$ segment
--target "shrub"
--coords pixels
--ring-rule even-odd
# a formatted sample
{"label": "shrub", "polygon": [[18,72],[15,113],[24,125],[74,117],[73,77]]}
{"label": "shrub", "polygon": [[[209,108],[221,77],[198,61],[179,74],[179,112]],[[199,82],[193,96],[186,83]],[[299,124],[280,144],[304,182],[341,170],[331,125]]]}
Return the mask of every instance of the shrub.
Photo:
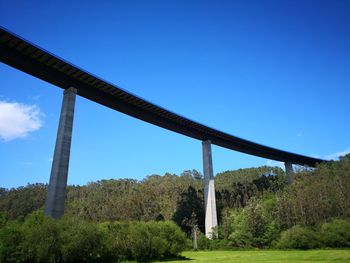
{"label": "shrub", "polygon": [[153,259],[161,258],[164,252],[165,248],[165,241],[161,240],[156,230],[153,222],[133,222],[130,226],[130,244],[132,256],[138,261],[143,262]]}
{"label": "shrub", "polygon": [[210,249],[210,240],[201,232],[199,232],[197,236],[197,241],[198,249],[202,250],[209,249]]}
{"label": "shrub", "polygon": [[0,212],[0,228],[4,227],[6,224],[8,220],[8,214],[5,212]]}
{"label": "shrub", "polygon": [[321,243],[319,234],[309,228],[300,226],[301,225],[297,225],[281,233],[281,235],[280,239],[276,242],[275,246],[278,248],[289,249],[308,249],[317,248],[321,247]]}
{"label": "shrub", "polygon": [[235,211],[233,212],[232,219],[232,228],[233,230],[229,237],[230,242],[231,240],[231,245],[235,247],[251,247],[253,241],[253,237],[251,232],[250,231],[247,223],[248,221],[248,216],[245,210],[241,209],[242,210]]}
{"label": "shrub", "polygon": [[159,222],[157,223],[160,228],[160,237],[164,239],[166,242],[166,249],[164,252],[164,257],[166,258],[175,257],[181,252],[185,249],[187,240],[185,235],[181,230],[174,222],[170,221],[165,221],[163,222]]}
{"label": "shrub", "polygon": [[350,221],[348,220],[335,219],[331,221],[332,222],[322,224],[320,231],[324,245],[328,247],[350,247]]}
{"label": "shrub", "polygon": [[231,248],[230,245],[229,241],[225,239],[212,239],[214,240],[209,240],[209,249],[212,250],[223,250]]}
{"label": "shrub", "polygon": [[60,220],[60,230],[59,237],[61,241],[61,248],[62,258],[64,262],[96,262],[99,258],[100,253],[102,249],[102,233],[98,228],[96,224],[90,223],[80,220],[72,218],[65,218]]}
{"label": "shrub", "polygon": [[221,250],[228,249],[230,248],[229,241],[226,239],[208,239],[204,234],[200,232],[198,235],[198,249],[203,250]]}
{"label": "shrub", "polygon": [[272,215],[275,204],[275,200],[271,195],[267,195],[262,199],[252,199],[246,207],[242,209],[233,211],[231,215],[231,226],[232,232],[229,237],[231,246],[243,248],[256,247],[262,248],[270,246],[272,241],[277,237],[280,230],[278,225]]}
{"label": "shrub", "polygon": [[180,229],[174,222],[164,221],[157,222],[153,221],[149,222],[131,222],[123,223],[119,222],[98,224],[84,221],[74,218],[65,217],[59,220],[53,220],[52,218],[44,216],[41,211],[37,211],[28,216],[24,222],[14,221],[7,221],[0,229],[0,262],[46,262],[105,262],[119,262],[123,260],[136,260],[140,262],[165,259],[175,257],[185,248],[187,240],[184,233]]}
{"label": "shrub", "polygon": [[10,263],[15,262],[28,262],[29,260],[27,250],[24,244],[24,235],[21,224],[15,221],[13,221],[8,223],[0,229],[0,262],[6,262]]}
{"label": "shrub", "polygon": [[59,239],[59,233],[58,222],[49,217],[44,216],[41,211],[36,211],[29,215],[26,219],[23,225],[23,230],[25,241],[24,243],[28,250],[28,255],[37,262],[58,262],[61,258],[61,254],[60,249],[61,243]]}
{"label": "shrub", "polygon": [[181,232],[180,228],[171,222],[159,222],[151,221],[149,222],[134,222],[130,223],[130,227],[129,238],[131,250],[132,257],[138,261],[142,262],[151,260],[168,258],[177,256],[185,247],[186,243],[185,235]]}
{"label": "shrub", "polygon": [[129,223],[121,222],[114,222],[112,223],[103,223],[99,225],[101,231],[103,235],[103,250],[101,254],[101,262],[118,262],[124,260],[130,260],[132,259],[130,246],[129,241]]}

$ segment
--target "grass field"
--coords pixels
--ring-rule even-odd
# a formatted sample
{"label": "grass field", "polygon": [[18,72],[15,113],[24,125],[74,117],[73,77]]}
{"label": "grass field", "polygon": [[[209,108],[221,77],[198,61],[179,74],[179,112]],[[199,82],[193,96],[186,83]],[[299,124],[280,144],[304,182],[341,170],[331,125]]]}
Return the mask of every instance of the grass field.
{"label": "grass field", "polygon": [[260,262],[268,263],[271,262],[275,263],[280,262],[284,263],[309,262],[342,262],[340,263],[350,262],[350,250],[320,250],[298,251],[285,251],[263,250],[259,250],[255,251],[213,251],[185,252],[181,255],[185,257],[189,260],[171,261],[167,261],[170,263],[182,263],[187,262],[191,263],[202,262],[221,262],[225,263],[228,262],[237,263]]}

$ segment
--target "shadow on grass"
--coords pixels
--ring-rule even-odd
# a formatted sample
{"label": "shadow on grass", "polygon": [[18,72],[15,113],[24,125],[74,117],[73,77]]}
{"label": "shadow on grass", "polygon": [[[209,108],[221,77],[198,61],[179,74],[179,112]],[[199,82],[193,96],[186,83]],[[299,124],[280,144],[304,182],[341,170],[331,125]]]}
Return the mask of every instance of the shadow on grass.
{"label": "shadow on grass", "polygon": [[193,259],[185,257],[186,256],[179,256],[171,258],[170,258],[159,261],[160,262],[175,261],[189,261],[193,260]]}

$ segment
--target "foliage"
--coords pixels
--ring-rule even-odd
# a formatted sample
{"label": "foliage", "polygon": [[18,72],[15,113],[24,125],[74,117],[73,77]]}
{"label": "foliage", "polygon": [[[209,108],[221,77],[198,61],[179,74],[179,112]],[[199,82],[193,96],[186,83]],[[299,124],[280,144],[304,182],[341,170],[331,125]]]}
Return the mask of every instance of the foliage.
{"label": "foliage", "polygon": [[267,177],[270,175],[277,176],[279,179],[284,174],[283,170],[281,168],[277,167],[261,166],[263,167],[252,168],[248,168],[240,169],[232,171],[228,171],[222,172],[217,174],[216,178],[217,182],[216,184],[218,189],[226,188],[234,183],[247,183],[252,182],[257,179],[261,177],[261,175],[265,175]]}
{"label": "foliage", "polygon": [[[84,186],[68,186],[65,213],[89,221],[98,222],[113,221],[152,220],[161,219],[170,220],[176,217],[176,222],[189,233],[189,227],[185,229],[194,214],[200,229],[204,231],[203,209],[204,199],[202,174],[195,170],[186,170],[179,176],[168,173],[162,176],[158,175],[147,176],[144,180],[140,181],[130,179],[108,180],[103,180],[91,183]],[[237,208],[244,207],[251,197],[258,196],[267,191],[275,192],[284,187],[283,171],[279,168],[267,167],[243,169],[223,173],[216,176],[216,192],[218,212],[218,220],[221,225],[223,211],[228,208]],[[44,184],[30,184],[24,187],[9,189],[0,188],[0,212],[6,212],[9,219],[15,219],[23,217],[44,206],[47,188]],[[191,202],[185,207],[184,202],[186,198]]]}
{"label": "foliage", "polygon": [[247,204],[252,197],[260,197],[266,192],[277,192],[281,190],[285,187],[286,183],[283,172],[280,168],[263,166],[258,168],[251,168],[241,169],[234,171],[228,171],[218,174],[215,179],[216,179],[217,198],[219,214],[221,214],[221,207],[230,208],[242,208]]}
{"label": "foliage", "polygon": [[198,249],[202,250],[209,249],[210,249],[210,240],[201,232],[199,233],[198,233],[197,237],[198,245]]}
{"label": "foliage", "polygon": [[0,262],[114,262],[118,262],[122,260],[131,260],[144,261],[174,258],[184,249],[187,241],[185,235],[175,223],[167,221],[131,222],[113,222],[100,224],[84,221],[80,219],[66,216],[59,220],[53,220],[52,218],[44,216],[40,210],[29,215],[24,222],[14,221],[9,221],[0,230]]}
{"label": "foliage", "polygon": [[201,250],[217,250],[228,249],[230,248],[229,243],[230,242],[226,239],[220,238],[220,235],[218,239],[208,239],[203,233],[199,233],[198,238],[198,249]]}
{"label": "foliage", "polygon": [[203,199],[198,196],[198,192],[191,186],[186,191],[182,193],[176,210],[174,214],[172,219],[177,223],[188,236],[190,236],[194,226],[198,225],[200,229],[204,232],[204,208]]}
{"label": "foliage", "polygon": [[63,218],[60,222],[60,229],[59,236],[61,243],[60,249],[62,254],[62,258],[64,262],[94,262],[98,259],[101,252],[102,242],[102,234],[99,230],[96,224],[91,223],[73,218]]}
{"label": "foliage", "polygon": [[59,223],[52,219],[43,215],[42,211],[36,211],[28,216],[22,226],[24,238],[23,244],[27,249],[27,255],[32,261],[41,262],[55,262],[61,258],[61,251],[60,247],[62,243],[59,234]]}
{"label": "foliage", "polygon": [[307,227],[303,227],[299,225],[297,225],[281,233],[281,237],[280,238],[275,245],[277,248],[290,249],[308,249],[317,248],[321,247],[321,239],[318,233]]}
{"label": "foliage", "polygon": [[24,187],[14,188],[10,190],[7,190],[3,188],[0,189],[0,211],[6,212],[9,219],[16,219],[20,217],[23,217],[36,210],[40,208],[44,205],[46,196],[47,186],[46,184],[29,184]]}
{"label": "foliage", "polygon": [[276,210],[276,216],[283,229],[287,229],[297,224],[301,225],[314,226],[319,223],[337,217],[350,217],[350,154],[335,162],[331,162],[319,165],[314,171],[301,173],[297,174],[295,182],[277,195]]}
{"label": "foliage", "polygon": [[131,260],[132,258],[130,246],[129,241],[129,233],[130,223],[124,222],[108,222],[99,224],[100,230],[102,231],[103,239],[104,239],[103,244],[104,244],[103,253],[101,253],[101,262],[117,262],[125,260]]}
{"label": "foliage", "polygon": [[137,260],[142,262],[148,260],[163,259],[176,256],[185,248],[186,240],[185,236],[178,228],[174,223],[168,222],[159,222],[152,221],[148,222],[133,222],[133,224],[130,224],[130,246],[132,257]]}
{"label": "foliage", "polygon": [[21,224],[17,221],[12,221],[3,226],[0,230],[0,262],[10,262],[8,263],[17,262],[28,262],[27,250],[24,246],[24,235]]}
{"label": "foliage", "polygon": [[[0,188],[0,257],[9,261],[23,262],[35,260],[39,262],[56,262],[73,258],[88,262],[93,261],[110,262],[133,259],[144,260],[151,258],[166,258],[174,255],[184,247],[177,248],[183,238],[172,226],[164,226],[172,219],[190,237],[195,227],[204,233],[204,199],[202,174],[195,170],[187,170],[179,176],[167,173],[163,176],[157,175],[148,176],[142,181],[127,179],[99,181],[82,186],[68,186],[65,219],[53,221],[43,216],[40,212],[29,214],[43,207],[46,194],[46,185],[37,184],[11,189]],[[332,247],[349,247],[350,190],[350,154],[338,161],[321,164],[315,169],[300,169],[293,184],[287,186],[283,170],[277,167],[258,167],[220,173],[215,177],[218,221],[219,225],[217,229],[220,238],[209,241],[203,233],[198,235],[198,249],[211,249],[233,247],[243,248],[256,247],[260,248],[271,247],[272,243],[279,247],[298,247],[303,248],[319,246]],[[307,239],[316,236],[315,242],[306,245],[302,242]],[[177,236],[174,241],[168,239],[169,235]],[[161,235],[167,231],[173,234]],[[137,223],[132,221],[147,221]],[[174,246],[167,246],[173,242]],[[35,248],[32,244],[38,244]]]}
{"label": "foliage", "polygon": [[272,216],[272,211],[274,198],[266,195],[265,199],[257,200],[258,199],[253,200],[243,209],[238,210],[234,211],[231,216],[232,220],[232,228],[233,230],[229,238],[231,240],[231,244],[236,247],[268,247],[271,243],[277,236],[279,232],[278,226],[276,222]]}
{"label": "foliage", "polygon": [[321,227],[320,234],[321,232],[322,241],[325,247],[350,247],[350,220],[338,219],[334,219],[330,222],[324,223]]}
{"label": "foliage", "polygon": [[9,220],[8,215],[8,213],[4,212],[0,212],[0,229],[5,226],[8,220]]}

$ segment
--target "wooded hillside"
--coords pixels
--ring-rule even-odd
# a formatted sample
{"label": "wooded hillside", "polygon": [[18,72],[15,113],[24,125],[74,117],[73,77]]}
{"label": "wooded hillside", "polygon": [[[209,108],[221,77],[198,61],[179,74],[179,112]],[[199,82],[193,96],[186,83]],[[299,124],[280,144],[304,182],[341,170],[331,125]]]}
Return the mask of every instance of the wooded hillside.
{"label": "wooded hillside", "polygon": [[[219,227],[218,231],[220,240],[224,240],[224,245],[239,247],[268,247],[282,242],[279,238],[297,233],[305,234],[309,230],[319,232],[324,224],[333,222],[336,226],[323,226],[336,228],[338,224],[346,224],[350,217],[350,155],[335,161],[320,165],[314,170],[302,170],[297,173],[293,185],[287,185],[283,169],[276,167],[261,167],[222,172],[216,175],[215,180]],[[104,180],[93,182],[83,186],[68,186],[66,202],[66,215],[87,221],[96,223],[120,221],[155,221],[174,220],[190,238],[193,228],[197,225],[200,231],[204,231],[203,177],[197,170],[190,170],[178,175],[168,173],[162,176],[158,175],[147,176],[144,180],[140,181],[128,179]],[[0,202],[1,220],[4,221],[23,218],[44,206],[47,185],[42,184],[33,184],[12,189],[0,189]],[[209,243],[202,243],[205,248]],[[339,219],[345,222],[334,221]],[[286,234],[282,231],[291,231]]]}

